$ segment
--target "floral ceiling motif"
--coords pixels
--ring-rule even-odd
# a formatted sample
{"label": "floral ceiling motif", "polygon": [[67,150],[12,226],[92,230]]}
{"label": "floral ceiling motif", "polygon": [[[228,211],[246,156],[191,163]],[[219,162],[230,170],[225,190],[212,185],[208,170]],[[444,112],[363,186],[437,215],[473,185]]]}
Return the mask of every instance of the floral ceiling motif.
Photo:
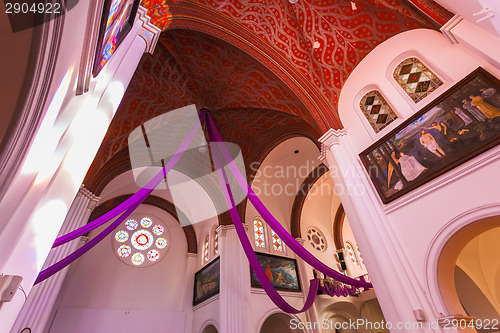
{"label": "floral ceiling motif", "polygon": [[[419,28],[436,28],[429,19],[404,0],[355,0],[356,11],[349,0],[302,0],[292,4],[285,0],[219,0],[175,1],[143,0],[142,5],[147,8],[154,24],[163,29],[169,29],[169,23],[175,20],[175,7],[181,3],[185,5],[191,3],[202,4],[207,11],[213,10],[229,17],[246,29],[250,30],[271,45],[299,69],[324,95],[336,107],[343,83],[357,64],[375,47],[385,40],[403,31]],[[429,8],[431,2],[436,8],[442,9],[430,0],[412,0],[421,8]]]}

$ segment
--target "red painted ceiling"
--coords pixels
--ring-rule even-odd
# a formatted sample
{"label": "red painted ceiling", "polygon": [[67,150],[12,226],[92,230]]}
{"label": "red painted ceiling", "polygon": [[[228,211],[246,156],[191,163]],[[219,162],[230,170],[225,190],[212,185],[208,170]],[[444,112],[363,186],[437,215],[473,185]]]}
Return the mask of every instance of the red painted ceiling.
{"label": "red painted ceiling", "polygon": [[[143,0],[142,5],[146,7],[153,23],[164,31],[153,55],[145,54],[129,86],[91,169],[94,174],[116,153],[126,147],[128,134],[142,123],[160,114],[190,104],[215,110],[234,110],[228,113],[232,121],[218,115],[220,126],[224,127],[227,141],[240,142],[251,156],[256,156],[269,141],[267,136],[261,135],[263,122],[270,124],[265,129],[275,132],[287,122],[311,136],[319,136],[321,132],[310,111],[290,88],[262,63],[234,45],[202,32],[184,29],[170,29],[169,24],[174,18],[170,10],[182,1],[183,6],[195,5],[207,11],[215,11],[229,18],[244,29],[253,33],[277,51],[284,60],[292,64],[314,85],[335,110],[343,83],[358,63],[375,47],[385,40],[403,31],[418,28],[436,28],[437,24],[404,0],[356,0],[357,11],[353,9],[349,0],[300,0],[294,5],[285,0],[219,0],[177,1]],[[451,15],[438,8],[433,11],[435,4],[430,0],[410,0],[420,7],[424,7],[438,19]],[[248,123],[239,111],[251,108],[255,122]],[[277,122],[272,126],[269,119],[273,119]],[[316,41],[320,47],[312,47]]]}

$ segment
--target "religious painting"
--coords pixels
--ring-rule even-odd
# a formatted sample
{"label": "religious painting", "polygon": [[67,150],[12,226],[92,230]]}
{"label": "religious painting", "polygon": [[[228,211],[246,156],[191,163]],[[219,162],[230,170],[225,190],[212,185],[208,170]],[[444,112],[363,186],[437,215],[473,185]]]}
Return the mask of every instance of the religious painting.
{"label": "religious painting", "polygon": [[92,74],[95,78],[108,62],[130,30],[132,28],[140,1],[138,0],[105,0],[96,52]]}
{"label": "religious painting", "polygon": [[500,143],[500,81],[482,68],[477,69],[380,140],[361,153],[360,157],[383,202],[387,203],[405,194]]}
{"label": "religious painting", "polygon": [[[261,253],[255,253],[267,277],[276,290],[298,292],[302,291],[301,290],[300,282],[297,270],[297,263],[295,259],[282,257]],[[251,267],[250,269],[251,275],[251,287],[263,288],[262,287]]]}
{"label": "religious painting", "polygon": [[194,284],[194,288],[193,305],[196,305],[206,300],[219,293],[220,287],[220,257],[218,257],[195,273]]}

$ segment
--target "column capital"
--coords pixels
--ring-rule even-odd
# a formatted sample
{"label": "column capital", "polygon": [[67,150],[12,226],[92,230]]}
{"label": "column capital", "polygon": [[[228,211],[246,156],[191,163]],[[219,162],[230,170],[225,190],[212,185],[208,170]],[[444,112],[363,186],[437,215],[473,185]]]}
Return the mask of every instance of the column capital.
{"label": "column capital", "polygon": [[80,194],[84,196],[90,200],[88,207],[89,208],[93,210],[97,205],[101,198],[92,193],[90,190],[86,189],[85,185],[83,184],[82,184],[79,189],[78,194]]}
{"label": "column capital", "polygon": [[192,253],[188,252],[186,255],[186,258],[193,258],[197,259],[199,257],[198,253]]}
{"label": "column capital", "polygon": [[[232,225],[220,225],[216,228],[216,232],[220,233],[219,234],[219,236],[224,237],[226,236],[226,232],[230,230],[235,230],[235,228],[234,224],[230,224]],[[248,231],[248,225],[244,224],[243,225],[244,229],[245,227],[245,231]]]}
{"label": "column capital", "polygon": [[329,166],[327,159],[327,152],[332,146],[336,145],[340,145],[340,138],[347,135],[347,129],[340,129],[336,130],[334,129],[330,129],[317,140],[321,143],[321,150],[319,158],[325,165]]}
{"label": "column capital", "polygon": [[299,244],[303,246],[305,242],[305,240],[303,238],[299,237],[295,238],[295,239]]}
{"label": "column capital", "polygon": [[146,52],[152,54],[155,48],[158,41],[161,30],[150,22],[151,18],[147,15],[147,11],[144,7],[140,6],[138,8],[136,20],[142,21],[142,26],[139,31],[138,35],[145,40],[146,44]]}

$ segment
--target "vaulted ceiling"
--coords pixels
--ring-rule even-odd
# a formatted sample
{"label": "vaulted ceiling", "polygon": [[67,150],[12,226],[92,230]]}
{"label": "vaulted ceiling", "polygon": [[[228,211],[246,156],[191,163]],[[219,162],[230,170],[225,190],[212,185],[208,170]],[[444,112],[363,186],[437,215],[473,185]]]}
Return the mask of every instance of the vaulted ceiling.
{"label": "vaulted ceiling", "polygon": [[182,106],[193,104],[211,109],[225,140],[239,144],[250,162],[285,138],[300,135],[316,139],[330,127],[341,127],[336,107],[343,84],[357,64],[375,47],[387,39],[403,31],[419,28],[437,28],[452,15],[430,0],[355,0],[356,11],[348,0],[300,0],[293,5],[286,0],[181,0],[175,1],[143,0],[141,5],[147,8],[153,24],[164,30],[153,55],[144,54],[84,183],[95,183],[100,169],[113,164],[113,156],[122,161],[130,132],[142,123],[159,115]]}

